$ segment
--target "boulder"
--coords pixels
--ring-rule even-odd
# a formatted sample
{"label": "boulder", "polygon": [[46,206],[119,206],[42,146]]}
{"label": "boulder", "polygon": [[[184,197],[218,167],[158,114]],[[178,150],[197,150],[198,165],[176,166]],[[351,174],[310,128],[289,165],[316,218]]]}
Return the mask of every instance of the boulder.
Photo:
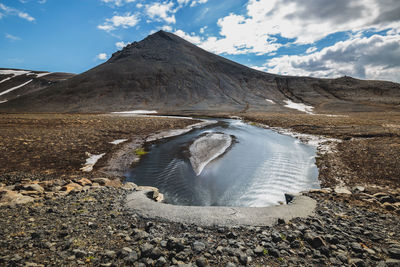
{"label": "boulder", "polygon": [[359,186],[355,186],[352,188],[353,192],[364,192],[365,191],[365,187],[363,186],[357,185]]}
{"label": "boulder", "polygon": [[94,183],[97,183],[102,186],[105,186],[107,182],[111,181],[107,178],[94,178],[90,180]]}
{"label": "boulder", "polygon": [[66,184],[68,185],[63,186],[61,190],[66,192],[67,194],[71,192],[72,191],[81,191],[83,187],[80,185],[76,183],[70,182],[72,183]]}
{"label": "boulder", "polygon": [[26,184],[25,186],[24,184],[22,188],[26,191],[35,191],[41,193],[45,192],[44,191],[44,188],[38,184],[34,183],[30,184]]}
{"label": "boulder", "polygon": [[308,234],[305,234],[304,238],[311,246],[312,247],[316,249],[317,248],[324,246],[326,246],[325,242],[322,237],[318,236],[315,235],[311,233],[306,233]]}
{"label": "boulder", "polygon": [[349,190],[345,187],[336,187],[334,190],[335,193],[340,194],[345,194],[350,195],[352,194],[350,190]]}
{"label": "boulder", "polygon": [[114,179],[109,179],[105,184],[105,186],[110,187],[118,188],[122,187],[123,184],[122,183],[120,179],[116,178]]}
{"label": "boulder", "polygon": [[12,205],[29,203],[34,201],[34,198],[33,198],[29,196],[25,196],[17,192],[9,190],[4,190],[0,191],[0,206]]}
{"label": "boulder", "polygon": [[161,202],[165,199],[164,198],[163,194],[159,192],[158,188],[153,187],[149,186],[138,186],[136,189],[136,190],[141,191],[150,191],[148,195],[149,197],[157,202]]}
{"label": "boulder", "polygon": [[387,202],[386,202],[381,205],[384,209],[385,209],[389,211],[393,211],[396,210],[395,206]]}
{"label": "boulder", "polygon": [[127,182],[123,184],[122,188],[126,190],[133,190],[137,188],[138,186],[135,184],[131,182]]}
{"label": "boulder", "polygon": [[79,179],[75,180],[75,182],[81,185],[82,186],[92,185],[92,183],[89,179],[85,178],[80,178],[82,179],[77,180]]}

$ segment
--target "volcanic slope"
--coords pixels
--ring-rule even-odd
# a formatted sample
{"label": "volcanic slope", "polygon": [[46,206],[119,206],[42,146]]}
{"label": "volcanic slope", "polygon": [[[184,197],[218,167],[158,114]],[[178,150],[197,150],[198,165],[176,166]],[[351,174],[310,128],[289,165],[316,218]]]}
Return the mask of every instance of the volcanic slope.
{"label": "volcanic slope", "polygon": [[0,104],[0,111],[13,112],[35,111],[40,112],[103,112],[148,109],[166,113],[198,113],[260,111],[266,112],[289,111],[288,107],[296,107],[295,103],[302,103],[297,108],[315,112],[338,112],[398,109],[400,102],[400,84],[390,82],[357,80],[349,77],[334,79],[321,79],[305,77],[294,77],[275,75],[255,70],[208,52],[171,33],[160,31],[139,42],[130,44],[120,51],[114,53],[108,61],[86,72],[40,90]]}
{"label": "volcanic slope", "polygon": [[63,73],[55,72],[55,73],[40,71],[36,71],[16,69],[6,69],[0,68],[0,103],[5,103],[16,98],[23,96],[28,95],[34,92],[39,91],[50,86],[51,85],[67,79],[75,75],[70,73]]}

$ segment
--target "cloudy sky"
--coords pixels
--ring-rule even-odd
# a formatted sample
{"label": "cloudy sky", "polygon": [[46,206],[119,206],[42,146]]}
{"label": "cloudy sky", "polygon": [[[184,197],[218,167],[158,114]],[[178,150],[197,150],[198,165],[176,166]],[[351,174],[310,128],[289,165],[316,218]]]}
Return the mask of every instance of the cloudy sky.
{"label": "cloudy sky", "polygon": [[202,0],[168,0],[162,1],[144,0],[0,0],[0,68],[18,68],[79,73],[89,69],[107,60],[111,54],[128,43],[141,40],[149,34],[161,29],[174,33],[209,51],[213,52],[253,68],[273,73],[321,77],[338,77],[346,75],[364,79],[380,79],[400,82],[400,0]]}

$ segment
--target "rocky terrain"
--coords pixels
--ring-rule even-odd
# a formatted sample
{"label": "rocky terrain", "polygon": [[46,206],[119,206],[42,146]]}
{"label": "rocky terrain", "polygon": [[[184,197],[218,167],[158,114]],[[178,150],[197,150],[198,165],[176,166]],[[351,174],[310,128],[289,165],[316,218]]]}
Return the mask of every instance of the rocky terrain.
{"label": "rocky terrain", "polygon": [[[0,196],[0,266],[58,266],[62,265],[117,266],[353,266],[400,266],[400,199],[398,167],[400,116],[396,113],[372,113],[362,115],[350,114],[346,117],[336,117],[287,114],[248,114],[246,118],[252,122],[288,129],[299,132],[334,138],[339,140],[329,153],[321,154],[317,162],[323,189],[303,193],[317,201],[317,207],[314,215],[304,219],[282,220],[273,227],[202,227],[166,221],[144,219],[126,208],[125,196],[133,190],[143,190],[130,183],[123,184],[120,178],[104,174],[101,170],[123,144],[113,145],[108,142],[125,139],[144,138],[154,132],[171,128],[183,128],[195,122],[181,119],[165,118],[112,117],[101,115],[1,115],[1,149],[2,147]],[[79,171],[86,159],[85,152],[106,153],[90,173]],[[160,194],[154,189],[151,197],[160,200]]]}
{"label": "rocky terrain", "polygon": [[[346,77],[335,79],[321,79],[306,77],[293,77],[270,74],[252,69],[206,51],[171,33],[160,31],[140,41],[128,45],[120,51],[114,53],[108,61],[88,71],[44,88],[19,97],[0,104],[0,112],[104,112],[140,109],[152,109],[167,114],[186,114],[196,112],[211,115],[221,112],[243,112],[247,111],[278,112],[290,112],[295,107],[305,108],[316,113],[332,113],[398,110],[400,102],[400,84],[382,81],[367,81]],[[26,80],[21,80],[19,86]],[[20,92],[24,87],[14,92]],[[0,83],[0,93],[2,88]]]}
{"label": "rocky terrain", "polygon": [[399,217],[400,191],[379,187],[355,187],[350,191],[344,188],[333,190],[315,190],[306,194],[319,201],[315,215],[304,219],[281,220],[278,225],[271,227],[218,227],[202,228],[197,226],[154,220],[144,220],[126,209],[124,198],[130,190],[137,190],[133,184],[122,185],[120,181],[101,178],[91,180],[81,179],[70,183],[60,180],[38,184],[21,184],[9,189],[20,190],[21,194],[35,196],[35,201],[22,205],[0,207],[0,238],[0,264],[8,266],[58,266],[62,265],[115,266],[293,266],[400,266],[400,226],[398,222]]}

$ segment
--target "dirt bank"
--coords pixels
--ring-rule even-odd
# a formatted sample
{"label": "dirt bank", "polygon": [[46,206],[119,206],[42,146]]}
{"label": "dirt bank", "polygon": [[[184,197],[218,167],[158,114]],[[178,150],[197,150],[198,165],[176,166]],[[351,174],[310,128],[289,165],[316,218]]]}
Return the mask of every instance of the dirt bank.
{"label": "dirt bank", "polygon": [[[126,139],[128,143],[134,139],[144,139],[148,136],[158,131],[183,128],[194,123],[194,120],[170,118],[149,118],[96,115],[35,114],[0,114],[0,183],[13,184],[24,179],[35,179],[44,180],[61,178],[90,177],[102,175],[96,172],[106,163],[113,153],[119,150],[124,143],[116,145],[109,143],[115,140]],[[86,152],[93,154],[107,153],[96,164],[93,172],[87,173],[80,171],[87,158]]]}

